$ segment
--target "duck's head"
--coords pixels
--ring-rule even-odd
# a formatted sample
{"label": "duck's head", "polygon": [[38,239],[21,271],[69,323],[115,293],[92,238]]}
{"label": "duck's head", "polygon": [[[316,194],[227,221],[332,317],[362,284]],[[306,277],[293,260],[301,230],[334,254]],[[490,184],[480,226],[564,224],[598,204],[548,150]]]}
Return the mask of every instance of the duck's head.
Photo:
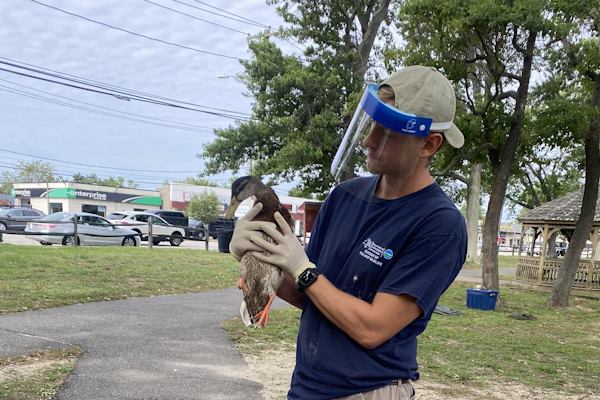
{"label": "duck's head", "polygon": [[269,188],[256,176],[244,176],[235,180],[232,185],[232,194],[229,208],[224,216],[225,219],[232,219],[240,203],[253,196],[258,192]]}

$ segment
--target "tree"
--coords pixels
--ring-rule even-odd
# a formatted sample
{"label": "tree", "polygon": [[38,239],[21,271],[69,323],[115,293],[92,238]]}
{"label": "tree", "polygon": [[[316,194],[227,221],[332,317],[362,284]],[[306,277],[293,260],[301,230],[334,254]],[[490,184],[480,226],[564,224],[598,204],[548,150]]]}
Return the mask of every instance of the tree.
{"label": "tree", "polygon": [[193,185],[203,186],[218,187],[219,185],[203,177],[199,174],[196,176],[191,176],[186,178],[182,181],[179,182],[183,183]]}
{"label": "tree", "polygon": [[189,217],[202,221],[205,225],[205,250],[208,251],[209,239],[209,225],[219,218],[219,212],[221,208],[221,205],[217,196],[214,192],[204,192],[200,194],[194,194],[189,201],[186,211]]}
{"label": "tree", "polygon": [[589,117],[589,126],[584,138],[585,158],[585,179],[583,200],[579,216],[566,253],[548,302],[551,307],[564,307],[569,305],[569,294],[575,278],[582,251],[588,239],[594,220],[598,196],[600,173],[600,29],[600,1],[591,1],[594,6],[592,14],[585,14],[577,21],[583,28],[591,32],[593,36],[581,38],[579,31],[572,36],[563,40],[563,54],[567,54],[566,58],[558,56],[555,60],[561,65],[573,79],[575,84],[579,83],[584,88],[588,88],[592,93],[590,106],[581,110],[582,117]]}
{"label": "tree", "polygon": [[2,173],[0,191],[2,193],[10,193],[13,183],[36,183],[53,182],[59,179],[55,172],[55,167],[50,163],[43,161],[33,161],[29,162],[23,161],[18,161],[14,171],[6,171]]}
{"label": "tree", "polygon": [[72,182],[87,184],[105,186],[116,187],[137,188],[138,186],[134,181],[130,179],[126,180],[122,177],[113,177],[103,178],[99,177],[95,174],[90,174],[86,175],[78,173],[75,173],[72,178]]}
{"label": "tree", "polygon": [[499,0],[487,0],[479,2],[463,2],[455,0],[418,0],[403,4],[398,24],[407,43],[404,49],[388,52],[388,66],[403,62],[414,63],[424,63],[438,67],[456,83],[458,101],[467,109],[469,126],[480,128],[466,131],[477,134],[467,136],[467,143],[472,142],[472,148],[463,150],[463,157],[469,155],[478,158],[485,154],[491,173],[487,179],[490,183],[490,198],[483,229],[482,260],[482,281],[486,288],[499,289],[497,235],[509,178],[514,168],[517,152],[521,141],[533,65],[541,50],[564,37],[567,23],[556,18],[549,8],[549,1],[540,0],[508,2]]}
{"label": "tree", "polygon": [[578,85],[573,85],[566,81],[563,73],[556,73],[532,91],[530,107],[528,107],[522,143],[518,152],[518,161],[510,181],[506,198],[515,205],[530,209],[562,196],[579,188],[582,183],[585,155],[581,138],[585,135],[589,121],[585,118],[581,118],[581,106],[591,101],[589,94]]}
{"label": "tree", "polygon": [[336,150],[363,86],[365,75],[371,66],[370,57],[377,35],[391,7],[391,0],[369,0],[365,1],[343,0],[284,0],[271,2],[279,5],[278,11],[291,28],[281,32],[306,44],[302,60],[286,55],[274,44],[264,37],[252,39],[249,44],[252,60],[242,62],[245,71],[241,76],[254,100],[251,120],[216,132],[217,139],[204,147],[203,157],[207,160],[206,173],[216,173],[227,170],[239,171],[240,166],[254,160],[253,174],[261,176],[273,176],[276,182],[300,179],[299,191],[324,197],[334,183],[329,171]]}

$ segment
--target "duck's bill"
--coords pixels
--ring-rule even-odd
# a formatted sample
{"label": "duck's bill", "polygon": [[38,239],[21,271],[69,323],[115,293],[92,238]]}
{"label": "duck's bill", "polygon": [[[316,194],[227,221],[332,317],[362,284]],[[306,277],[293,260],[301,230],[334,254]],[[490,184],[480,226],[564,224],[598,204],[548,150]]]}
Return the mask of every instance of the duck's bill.
{"label": "duck's bill", "polygon": [[240,204],[240,202],[234,197],[232,197],[230,203],[230,204],[224,216],[225,219],[233,219],[234,215]]}

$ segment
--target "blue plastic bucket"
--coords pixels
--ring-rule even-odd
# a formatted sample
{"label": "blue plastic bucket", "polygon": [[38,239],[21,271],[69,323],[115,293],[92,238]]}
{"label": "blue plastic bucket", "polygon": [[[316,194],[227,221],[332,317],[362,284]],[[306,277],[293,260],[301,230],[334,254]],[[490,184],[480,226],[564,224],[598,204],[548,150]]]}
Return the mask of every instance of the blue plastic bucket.
{"label": "blue plastic bucket", "polygon": [[495,310],[498,291],[494,290],[473,289],[469,288],[467,290],[467,307],[472,308],[484,310]]}

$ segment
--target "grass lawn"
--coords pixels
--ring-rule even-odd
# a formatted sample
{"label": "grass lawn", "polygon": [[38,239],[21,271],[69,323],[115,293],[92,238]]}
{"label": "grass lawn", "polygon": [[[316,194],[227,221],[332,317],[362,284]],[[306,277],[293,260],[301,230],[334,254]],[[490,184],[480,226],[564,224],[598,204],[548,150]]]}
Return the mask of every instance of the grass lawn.
{"label": "grass lawn", "polygon": [[[423,378],[429,381],[447,383],[458,383],[474,387],[485,386],[486,382],[511,382],[542,389],[549,389],[566,393],[581,393],[600,392],[600,301],[596,299],[572,298],[570,308],[555,311],[545,306],[548,294],[515,288],[501,288],[503,306],[494,312],[466,309],[465,302],[467,283],[455,283],[441,299],[440,304],[464,312],[460,317],[434,315],[427,329],[419,338],[419,361]],[[237,319],[227,322],[224,326],[243,353],[256,354],[270,347],[284,350],[293,348],[299,320],[299,310],[288,308],[273,311],[268,327],[262,330],[248,329]],[[509,318],[510,313],[529,312],[538,318],[532,321],[525,321]]]}
{"label": "grass lawn", "polygon": [[35,246],[0,245],[0,314],[86,302],[176,293],[194,292],[234,286],[238,275],[239,265],[230,255],[198,250],[159,249],[151,250],[144,248],[104,247],[54,248]]}
{"label": "grass lawn", "polygon": [[[499,268],[516,268],[517,264],[517,260],[518,256],[504,256],[500,255],[498,258],[498,264]],[[463,265],[463,269],[481,269],[481,265],[477,263],[466,263]]]}
{"label": "grass lawn", "polygon": [[66,349],[41,351],[18,357],[0,357],[0,399],[13,400],[33,400],[52,399],[67,377],[73,372],[77,357],[80,353],[79,349],[73,348]]}

